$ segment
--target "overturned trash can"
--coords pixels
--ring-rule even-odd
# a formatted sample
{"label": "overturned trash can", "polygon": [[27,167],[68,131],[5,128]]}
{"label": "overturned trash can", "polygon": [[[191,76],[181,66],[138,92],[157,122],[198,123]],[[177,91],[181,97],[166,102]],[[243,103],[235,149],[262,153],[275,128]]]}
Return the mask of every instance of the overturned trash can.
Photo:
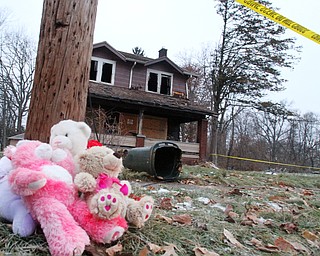
{"label": "overturned trash can", "polygon": [[159,179],[166,180],[175,180],[179,176],[182,167],[181,160],[182,151],[175,143],[163,141],[149,147],[140,147],[134,148],[129,150],[127,154],[123,159],[123,165],[127,168],[135,171],[144,172],[154,176]]}

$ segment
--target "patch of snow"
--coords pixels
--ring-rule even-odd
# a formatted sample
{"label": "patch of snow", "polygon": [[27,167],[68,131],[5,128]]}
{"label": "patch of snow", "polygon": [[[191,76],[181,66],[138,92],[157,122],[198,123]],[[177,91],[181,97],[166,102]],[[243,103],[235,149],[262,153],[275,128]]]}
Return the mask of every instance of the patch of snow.
{"label": "patch of snow", "polygon": [[281,211],[282,209],[282,207],[276,203],[272,202],[268,202],[267,204],[271,206],[275,211]]}
{"label": "patch of snow", "polygon": [[154,193],[163,194],[174,193],[178,191],[171,191],[167,189],[161,188],[158,190],[154,190],[150,192]]}
{"label": "patch of snow", "polygon": [[210,203],[210,199],[205,197],[200,197],[196,199],[199,200],[197,201],[204,203],[202,204],[208,205]]}
{"label": "patch of snow", "polygon": [[259,225],[260,224],[264,224],[266,221],[267,220],[262,217],[261,216],[258,220]]}
{"label": "patch of snow", "polygon": [[272,175],[276,175],[278,174],[272,171],[268,171],[266,172],[265,173],[265,174]]}
{"label": "patch of snow", "polygon": [[185,202],[181,203],[177,203],[175,206],[177,210],[191,210],[195,208],[196,207],[192,207],[192,203],[190,202]]}
{"label": "patch of snow", "polygon": [[221,210],[224,212],[226,209],[227,208],[219,203],[217,203],[211,206],[211,207],[220,209]]}

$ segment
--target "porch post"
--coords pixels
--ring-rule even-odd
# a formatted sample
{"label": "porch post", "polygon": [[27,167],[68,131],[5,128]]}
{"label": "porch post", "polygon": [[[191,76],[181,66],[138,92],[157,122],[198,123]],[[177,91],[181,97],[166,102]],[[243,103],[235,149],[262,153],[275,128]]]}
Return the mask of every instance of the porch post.
{"label": "porch post", "polygon": [[198,120],[198,134],[199,152],[199,160],[201,161],[205,161],[207,156],[207,134],[208,120],[206,119],[201,119],[203,120]]}
{"label": "porch post", "polygon": [[136,143],[135,147],[144,147],[145,143],[145,138],[147,138],[143,135],[138,135],[140,134],[136,135]]}
{"label": "porch post", "polygon": [[138,125],[138,135],[142,135],[142,130],[143,120],[144,110],[140,110],[139,114]]}
{"label": "porch post", "polygon": [[136,136],[136,145],[134,146],[139,147],[144,147],[145,142],[145,138],[147,138],[143,135],[142,134],[142,130],[143,120],[144,110],[140,110],[139,114],[138,125],[138,134]]}

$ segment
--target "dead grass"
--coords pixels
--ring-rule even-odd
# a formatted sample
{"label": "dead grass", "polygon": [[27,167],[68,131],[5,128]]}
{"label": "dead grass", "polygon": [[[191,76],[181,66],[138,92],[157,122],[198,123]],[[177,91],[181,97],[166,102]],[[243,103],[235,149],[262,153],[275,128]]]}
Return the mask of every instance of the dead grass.
{"label": "dead grass", "polygon": [[[201,247],[221,255],[319,255],[320,245],[320,177],[316,175],[282,174],[270,175],[259,172],[245,172],[229,171],[193,166],[185,166],[177,182],[162,182],[151,177],[145,173],[124,172],[121,177],[131,181],[135,194],[139,195],[148,194],[155,198],[156,206],[152,217],[142,229],[130,228],[118,242],[123,246],[122,252],[116,255],[164,255],[174,248],[175,255],[195,255],[194,249]],[[0,251],[14,255],[48,255],[46,243],[41,233],[24,239],[11,234],[10,225],[2,223],[0,227]],[[105,250],[109,246],[93,245],[85,253],[85,255],[106,255]],[[172,221],[177,216],[191,216],[192,223]],[[154,244],[164,248],[160,253],[151,252]],[[315,235],[315,240],[311,241],[309,236],[304,235],[309,233]],[[238,243],[231,239],[226,230],[230,232]],[[264,251],[271,248],[275,249],[272,254]],[[287,247],[283,247],[283,241],[288,242]],[[294,249],[291,246],[297,244],[301,246]],[[256,241],[262,242],[260,246],[256,245]],[[280,241],[277,247],[270,247]]]}
{"label": "dead grass", "polygon": [[20,256],[23,255],[25,256],[30,255],[35,255],[44,256],[50,255],[45,238],[40,230],[38,230],[38,233],[26,238],[22,238],[12,233],[11,224],[6,223],[1,221],[0,226],[0,255]]}

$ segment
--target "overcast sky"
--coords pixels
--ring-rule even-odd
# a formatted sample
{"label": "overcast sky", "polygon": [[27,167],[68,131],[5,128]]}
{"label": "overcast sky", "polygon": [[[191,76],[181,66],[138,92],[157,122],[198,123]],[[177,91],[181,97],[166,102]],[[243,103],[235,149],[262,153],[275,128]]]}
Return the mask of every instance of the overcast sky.
{"label": "overcast sky", "polygon": [[[177,62],[179,55],[194,52],[199,52],[208,44],[215,45],[219,39],[221,28],[220,18],[216,13],[214,0],[134,0],[99,0],[94,39],[94,43],[106,41],[118,50],[130,52],[136,46],[142,47],[148,57],[154,58],[158,57],[158,50],[163,47],[168,48],[168,57]],[[276,101],[285,100],[295,109],[303,113],[310,111],[320,114],[320,45],[288,29],[288,36],[297,38],[297,44],[302,45],[301,61],[296,65],[294,70],[283,72],[283,77],[289,81],[285,85],[287,89],[283,92],[269,95],[269,98]],[[15,29],[21,28],[34,39],[38,40],[43,0],[1,0],[0,9],[4,8],[11,14],[8,23],[8,27]],[[270,0],[274,7],[280,8],[279,13],[320,35],[320,0]]]}

